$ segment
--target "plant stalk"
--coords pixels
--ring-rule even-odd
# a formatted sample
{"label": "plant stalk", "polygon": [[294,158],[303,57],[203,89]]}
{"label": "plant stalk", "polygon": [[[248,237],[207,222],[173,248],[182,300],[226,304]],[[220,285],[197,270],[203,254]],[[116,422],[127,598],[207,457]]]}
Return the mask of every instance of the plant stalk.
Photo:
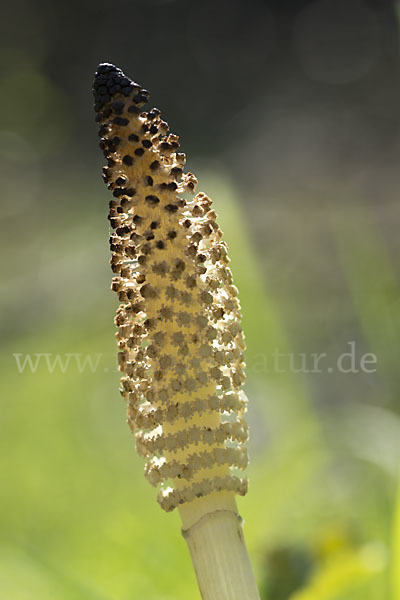
{"label": "plant stalk", "polygon": [[182,533],[188,545],[200,592],[203,600],[260,600],[260,598],[246,546],[242,529],[242,521],[237,511],[233,494],[224,494],[225,498],[222,504],[219,497],[221,493],[215,494],[215,498],[207,498],[193,502],[197,505],[192,515],[188,504],[184,511],[180,509],[183,524]]}

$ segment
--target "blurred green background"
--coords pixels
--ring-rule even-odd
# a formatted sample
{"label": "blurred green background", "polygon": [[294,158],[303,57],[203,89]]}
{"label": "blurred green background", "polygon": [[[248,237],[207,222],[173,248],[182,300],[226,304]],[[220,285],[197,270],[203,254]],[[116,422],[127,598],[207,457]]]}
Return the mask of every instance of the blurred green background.
{"label": "blurred green background", "polygon": [[[263,600],[396,600],[400,598],[400,500],[396,500],[400,455],[399,290],[399,224],[400,74],[398,5],[385,1],[146,0],[61,3],[17,0],[4,8],[0,39],[0,165],[2,184],[1,234],[3,281],[1,288],[0,535],[0,597],[9,600],[104,600],[200,598],[177,514],[163,514],[143,474],[143,462],[136,454],[119,392],[113,319],[117,300],[110,291],[107,208],[110,195],[100,179],[102,161],[92,109],[91,83],[97,63],[110,60],[151,91],[151,102],[160,107],[188,157],[188,168],[198,175],[200,189],[212,196],[230,252],[235,282],[240,291],[247,350],[250,438],[249,494],[238,502],[245,524],[245,533]],[[315,370],[312,355],[325,354]]]}

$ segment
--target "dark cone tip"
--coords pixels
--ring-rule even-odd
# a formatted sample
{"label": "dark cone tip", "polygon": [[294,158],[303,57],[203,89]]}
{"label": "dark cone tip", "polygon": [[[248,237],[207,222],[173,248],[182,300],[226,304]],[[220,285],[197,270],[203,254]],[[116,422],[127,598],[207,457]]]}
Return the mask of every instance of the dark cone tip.
{"label": "dark cone tip", "polygon": [[122,70],[110,63],[100,63],[95,74],[93,85],[93,91],[95,102],[95,110],[98,111],[102,109],[104,105],[108,103],[117,94],[127,97],[133,93],[145,95],[148,94],[140,85],[134,82],[122,72]]}

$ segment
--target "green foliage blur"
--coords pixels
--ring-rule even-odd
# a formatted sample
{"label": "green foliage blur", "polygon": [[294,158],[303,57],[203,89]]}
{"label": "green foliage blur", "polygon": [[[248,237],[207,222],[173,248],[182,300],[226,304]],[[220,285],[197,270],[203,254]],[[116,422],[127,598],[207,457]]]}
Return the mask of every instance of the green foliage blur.
{"label": "green foliage blur", "polygon": [[[385,32],[399,36],[393,4],[383,2],[379,36],[356,1],[353,15],[378,45],[376,57],[362,45],[343,50],[344,70],[336,52],[325,65],[310,59],[308,26],[330,2],[314,1],[315,12],[282,10],[276,2],[204,2],[205,13],[195,3],[153,1],[83,6],[81,28],[75,29],[79,4],[59,8],[25,2],[10,6],[0,51],[0,167],[2,184],[0,226],[2,250],[0,400],[0,597],[9,600],[176,600],[200,597],[177,514],[164,514],[143,474],[143,461],[136,454],[119,391],[113,318],[117,303],[110,289],[107,208],[109,193],[99,178],[102,164],[91,107],[90,85],[97,61],[111,59],[152,91],[152,101],[161,108],[188,154],[188,168],[198,176],[200,188],[212,197],[230,252],[232,272],[240,294],[246,338],[250,436],[249,494],[238,502],[248,546],[263,600],[398,600],[400,596],[400,495],[397,491],[400,458],[399,351],[400,328],[398,164],[400,141],[398,111],[399,77]],[[295,20],[300,70],[287,61],[288,40],[279,38],[282,24]],[[160,56],[163,44],[193,72],[191,82],[171,68],[166,76]],[[145,46],[149,18],[158,32],[176,29],[180,35],[153,40],[156,49]],[[142,41],[140,59],[133,55],[134,44],[126,38],[134,21]],[[350,1],[338,16],[340,33],[350,12]],[[264,54],[262,31],[277,45]],[[126,25],[114,17],[118,10],[129,12]],[[331,33],[337,14],[328,11]],[[255,94],[249,99],[248,82],[254,82]],[[244,79],[239,81],[233,65],[239,65]],[[316,369],[314,355],[325,354]],[[209,35],[199,39],[204,26]]]}

